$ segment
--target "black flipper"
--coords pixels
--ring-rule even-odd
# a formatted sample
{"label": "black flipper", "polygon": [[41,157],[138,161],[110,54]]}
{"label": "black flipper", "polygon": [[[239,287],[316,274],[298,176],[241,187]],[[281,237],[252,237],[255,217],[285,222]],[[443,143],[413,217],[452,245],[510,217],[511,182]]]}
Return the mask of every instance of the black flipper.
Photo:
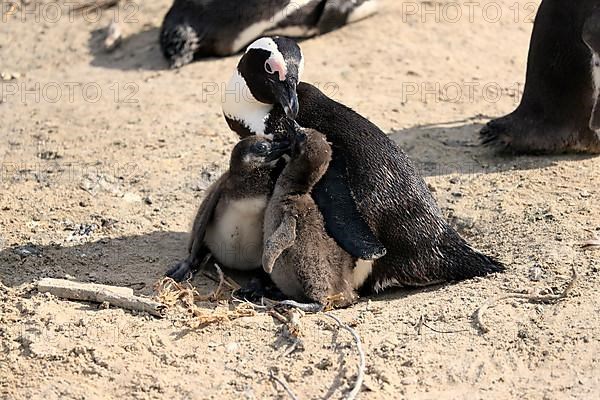
{"label": "black flipper", "polygon": [[184,260],[179,262],[168,269],[165,275],[179,282],[190,278],[202,265],[209,252],[208,248],[204,244],[204,236],[209,223],[212,218],[221,195],[221,184],[227,180],[229,172],[226,172],[214,183],[208,188],[205,197],[200,206],[194,221],[193,227],[190,236],[190,240],[188,246],[188,257]]}
{"label": "black flipper", "polygon": [[340,246],[352,256],[365,260],[374,260],[386,255],[386,248],[377,238],[359,212],[347,183],[347,171],[346,162],[343,155],[334,150],[329,167],[322,179],[314,187],[312,195],[322,214],[328,234],[335,239]]}

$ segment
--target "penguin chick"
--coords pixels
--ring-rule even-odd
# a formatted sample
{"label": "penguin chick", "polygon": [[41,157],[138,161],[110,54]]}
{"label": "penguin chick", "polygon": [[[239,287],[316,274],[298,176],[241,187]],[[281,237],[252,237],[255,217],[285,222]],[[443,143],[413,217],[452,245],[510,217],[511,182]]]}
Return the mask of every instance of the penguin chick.
{"label": "penguin chick", "polygon": [[286,295],[300,301],[309,301],[324,304],[332,297],[342,293],[343,299],[334,305],[339,306],[348,306],[356,301],[357,296],[351,284],[354,265],[356,260],[339,246],[326,232],[323,217],[311,195],[312,189],[325,173],[331,160],[332,151],[324,135],[314,130],[304,130],[292,121],[294,133],[291,159],[285,167],[277,180],[273,194],[265,212],[264,245],[262,260],[264,270],[269,273],[276,286]]}
{"label": "penguin chick", "polygon": [[289,150],[289,143],[272,141],[264,137],[248,137],[237,144],[232,151],[229,170],[222,175],[208,190],[195,218],[188,247],[189,254],[186,259],[176,264],[165,273],[178,282],[189,278],[201,265],[203,261],[210,254],[225,267],[242,270],[256,269],[261,267],[263,245],[262,240],[264,212],[281,168],[277,165],[279,158]]}

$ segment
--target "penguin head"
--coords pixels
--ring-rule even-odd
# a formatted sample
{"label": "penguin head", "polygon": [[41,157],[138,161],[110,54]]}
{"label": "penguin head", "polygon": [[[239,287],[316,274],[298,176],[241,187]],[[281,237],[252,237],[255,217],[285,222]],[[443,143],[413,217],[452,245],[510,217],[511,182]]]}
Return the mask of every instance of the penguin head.
{"label": "penguin head", "polygon": [[274,141],[262,136],[250,136],[237,143],[232,152],[230,163],[230,170],[235,171],[251,170],[258,168],[274,168],[280,158],[289,152],[290,148],[290,141]]}
{"label": "penguin head", "polygon": [[[299,110],[298,98],[296,92],[297,85],[301,78],[304,64],[302,53],[300,48],[294,40],[282,37],[265,37],[257,40],[248,46],[237,67],[233,79],[245,85],[243,97],[237,101],[253,101],[267,105],[279,105],[289,118],[295,118]],[[235,91],[241,88],[234,88]]]}

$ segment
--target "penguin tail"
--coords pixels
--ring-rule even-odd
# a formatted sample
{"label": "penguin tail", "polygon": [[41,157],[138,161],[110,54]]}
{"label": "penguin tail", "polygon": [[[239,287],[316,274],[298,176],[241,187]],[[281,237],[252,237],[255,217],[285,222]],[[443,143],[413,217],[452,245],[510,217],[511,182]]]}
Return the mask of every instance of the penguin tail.
{"label": "penguin tail", "polygon": [[457,281],[505,271],[506,267],[502,262],[493,257],[484,254],[471,246],[453,230],[449,235],[451,239],[445,245],[450,247],[442,251],[445,256],[446,263],[444,270],[447,280],[452,281]]}
{"label": "penguin tail", "polygon": [[192,62],[201,45],[204,34],[199,34],[192,26],[184,24],[169,27],[164,23],[160,33],[160,41],[161,49],[171,68],[176,69]]}

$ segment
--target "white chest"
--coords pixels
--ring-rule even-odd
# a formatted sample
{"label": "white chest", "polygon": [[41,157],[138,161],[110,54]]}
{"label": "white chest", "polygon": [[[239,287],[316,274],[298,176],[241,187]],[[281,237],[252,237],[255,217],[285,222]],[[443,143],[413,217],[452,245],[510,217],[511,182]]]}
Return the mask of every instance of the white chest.
{"label": "white chest", "polygon": [[266,195],[253,198],[231,201],[219,210],[208,227],[205,236],[205,243],[215,258],[226,267],[242,270],[248,270],[261,267],[263,243],[263,226],[264,214],[267,203]]}
{"label": "white chest", "polygon": [[225,116],[243,123],[252,132],[258,135],[264,134],[266,128],[265,124],[269,114],[273,108],[273,105],[262,103],[255,99],[242,76],[236,70],[227,85],[227,90],[223,98],[222,108]]}

